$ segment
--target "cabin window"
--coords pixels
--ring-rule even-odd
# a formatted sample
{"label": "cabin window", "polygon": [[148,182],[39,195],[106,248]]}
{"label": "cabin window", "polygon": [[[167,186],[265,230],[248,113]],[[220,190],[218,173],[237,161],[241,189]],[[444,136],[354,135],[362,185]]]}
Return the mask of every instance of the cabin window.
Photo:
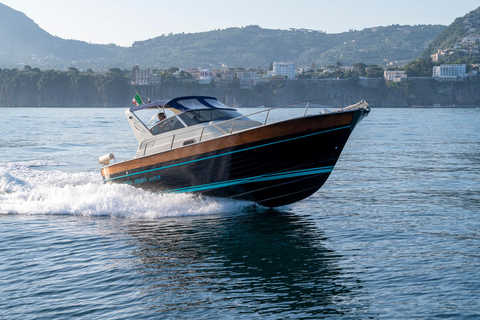
{"label": "cabin window", "polygon": [[[202,123],[208,123],[212,121],[223,121],[243,116],[238,112],[233,110],[219,109],[209,109],[207,110],[194,110],[183,113],[178,115],[182,120],[184,122],[189,126],[191,126]],[[249,120],[245,116],[242,120]]]}
{"label": "cabin window", "polygon": [[156,135],[183,128],[184,128],[184,125],[178,120],[176,116],[173,116],[162,121],[153,126],[149,131],[153,134],[151,135]]}
{"label": "cabin window", "polygon": [[206,106],[211,108],[211,107],[219,109],[224,109],[228,108],[228,107],[217,100],[213,99],[206,99],[200,98],[202,99],[188,99],[182,100],[175,102],[187,109],[194,110],[204,109],[205,107]]}

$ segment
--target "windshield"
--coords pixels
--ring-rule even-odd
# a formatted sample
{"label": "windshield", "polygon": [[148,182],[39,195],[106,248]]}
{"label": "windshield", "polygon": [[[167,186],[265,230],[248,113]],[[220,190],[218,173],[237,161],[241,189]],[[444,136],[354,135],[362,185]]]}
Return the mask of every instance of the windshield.
{"label": "windshield", "polygon": [[[187,126],[191,126],[202,123],[207,123],[213,121],[223,121],[243,116],[242,114],[236,111],[229,109],[210,109],[208,110],[195,110],[186,112],[178,115],[181,119]],[[246,116],[241,120],[249,120]]]}
{"label": "windshield", "polygon": [[151,135],[156,135],[178,129],[184,128],[184,125],[176,118],[178,117],[173,116],[155,124],[149,131],[153,134]]}

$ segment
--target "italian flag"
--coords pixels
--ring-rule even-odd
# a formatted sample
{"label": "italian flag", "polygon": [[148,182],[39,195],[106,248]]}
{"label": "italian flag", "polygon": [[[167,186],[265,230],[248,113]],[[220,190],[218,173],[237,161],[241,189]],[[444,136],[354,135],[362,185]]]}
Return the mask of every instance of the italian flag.
{"label": "italian flag", "polygon": [[135,106],[139,106],[137,105],[142,104],[144,103],[139,94],[137,93],[134,97],[132,101],[133,104],[135,104]]}

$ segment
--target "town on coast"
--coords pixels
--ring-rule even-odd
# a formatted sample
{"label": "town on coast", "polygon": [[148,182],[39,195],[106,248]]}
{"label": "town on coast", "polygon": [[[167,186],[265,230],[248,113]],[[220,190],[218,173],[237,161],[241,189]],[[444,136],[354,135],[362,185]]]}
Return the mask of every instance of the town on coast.
{"label": "town on coast", "polygon": [[311,99],[326,98],[333,98],[341,105],[348,105],[367,98],[372,107],[414,107],[418,106],[467,107],[480,105],[480,85],[478,73],[478,64],[444,64],[435,66],[430,58],[426,61],[418,60],[412,63],[404,70],[386,70],[380,67],[358,63],[351,67],[338,64],[321,68],[315,66],[298,68],[292,63],[272,63],[269,69],[224,68],[220,69],[181,69],[174,67],[164,70],[135,67],[131,70],[122,70],[118,68],[95,72],[91,70],[81,71],[71,67],[67,71],[43,70],[26,66],[22,69],[0,69],[0,107],[127,107],[136,91],[146,100],[153,100],[185,95],[205,95],[214,96],[227,105],[238,107],[277,106]]}

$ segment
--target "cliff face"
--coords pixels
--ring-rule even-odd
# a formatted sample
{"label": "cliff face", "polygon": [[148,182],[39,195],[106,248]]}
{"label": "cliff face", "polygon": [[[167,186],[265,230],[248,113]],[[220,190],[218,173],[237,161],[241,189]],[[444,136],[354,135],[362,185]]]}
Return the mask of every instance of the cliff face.
{"label": "cliff face", "polygon": [[394,84],[387,83],[382,79],[317,80],[280,80],[259,84],[249,89],[241,89],[238,83],[223,84],[219,83],[206,84],[199,84],[195,82],[174,82],[164,83],[158,86],[139,86],[131,87],[119,74],[117,78],[106,77],[103,82],[96,78],[79,78],[76,84],[72,85],[70,80],[52,82],[45,86],[39,86],[40,81],[27,82],[22,85],[13,87],[8,90],[0,89],[0,107],[102,107],[131,106],[131,100],[137,90],[145,101],[150,100],[167,99],[180,96],[197,95],[213,96],[230,106],[243,107],[252,107],[261,106],[270,107],[284,105],[308,100],[334,98],[342,106],[349,105],[364,99],[369,101],[372,107],[399,107],[430,106],[437,104],[444,106],[480,105],[480,82],[439,83],[431,79],[411,81]]}
{"label": "cliff face", "polygon": [[259,84],[250,89],[240,89],[238,85],[222,85],[218,84],[202,85],[192,83],[183,85],[176,83],[167,83],[150,93],[157,98],[170,98],[183,95],[207,95],[214,96],[226,104],[246,107],[261,106],[270,107],[288,104],[296,102],[315,99],[332,98],[336,99],[340,105],[349,105],[357,102],[362,99],[368,100],[372,107],[397,107],[430,106],[437,104],[444,106],[480,105],[480,83],[476,82],[440,83],[431,79],[411,81],[397,84],[388,84],[382,79],[351,79],[349,80],[319,80],[271,81],[265,84]]}

